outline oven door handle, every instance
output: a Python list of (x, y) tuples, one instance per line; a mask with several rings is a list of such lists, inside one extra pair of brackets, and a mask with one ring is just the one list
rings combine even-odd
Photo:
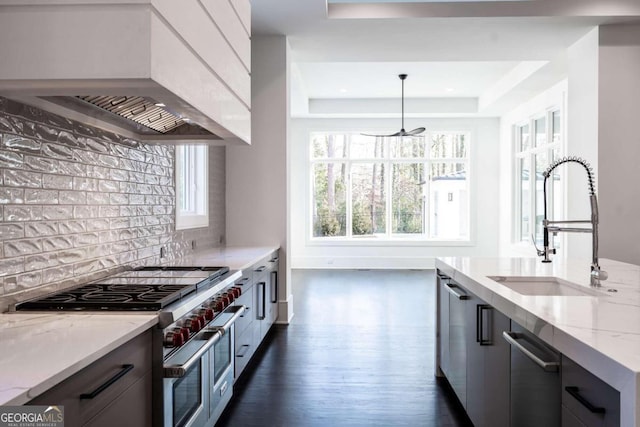
[(205, 344), (197, 350), (194, 354), (190, 356), (188, 360), (182, 364), (176, 365), (163, 365), (163, 378), (182, 378), (192, 366), (196, 364), (207, 351), (220, 340), (224, 333), (216, 329), (213, 329), (205, 332), (212, 333), (210, 337), (207, 339)]
[(236, 306), (232, 306), (226, 309), (225, 312), (228, 313), (234, 312), (233, 313), (232, 317), (227, 320), (223, 325), (211, 325), (205, 328), (205, 330), (212, 330), (216, 331), (221, 332), (221, 336), (225, 334), (231, 327), (236, 320), (245, 312), (246, 308), (244, 305), (238, 305)]

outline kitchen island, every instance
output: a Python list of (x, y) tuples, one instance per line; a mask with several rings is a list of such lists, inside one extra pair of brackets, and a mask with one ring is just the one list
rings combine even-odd
[[(436, 259), (436, 268), (503, 314), (519, 324), (551, 346), (620, 392), (620, 418), (622, 426), (636, 426), (640, 424), (640, 266), (603, 259), (601, 263), (604, 270), (609, 273), (609, 279), (602, 282), (601, 288), (590, 288), (589, 283), (589, 262), (567, 261), (556, 259), (551, 263), (545, 264), (534, 258), (476, 258), (448, 257)], [(567, 296), (551, 295), (524, 295), (490, 278), (515, 276), (543, 278), (554, 277), (568, 282), (578, 291), (573, 295)]]
[[(0, 405), (21, 405), (26, 403), (85, 368), (125, 343), (157, 325), (158, 315), (152, 312), (60, 312), (10, 312), (0, 314), (0, 340), (3, 350), (0, 354)], [(163, 260), (165, 265), (196, 265), (227, 266), (232, 270), (245, 270), (278, 248), (274, 247), (219, 247), (198, 250), (186, 257)]]

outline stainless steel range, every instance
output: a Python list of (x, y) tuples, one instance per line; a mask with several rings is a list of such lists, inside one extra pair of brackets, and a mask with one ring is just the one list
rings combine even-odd
[(233, 286), (234, 281), (242, 276), (239, 272), (231, 271), (226, 267), (144, 267), (119, 273), (96, 281), (17, 304), (15, 310), (112, 311), (157, 312), (160, 332), (156, 333), (163, 344), (154, 346), (154, 360), (162, 361), (162, 369), (158, 367), (154, 387), (155, 417), (163, 420), (164, 426), (213, 426), (232, 395), (234, 372), (234, 321), (245, 312), (245, 306), (233, 304), (241, 294), (241, 288)]

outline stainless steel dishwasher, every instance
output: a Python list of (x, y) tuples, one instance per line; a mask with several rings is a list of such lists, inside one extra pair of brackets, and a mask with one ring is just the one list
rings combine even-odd
[(516, 323), (511, 321), (511, 331), (503, 331), (503, 337), (511, 346), (510, 412), (511, 427), (561, 427), (561, 395), (560, 354), (548, 345)]

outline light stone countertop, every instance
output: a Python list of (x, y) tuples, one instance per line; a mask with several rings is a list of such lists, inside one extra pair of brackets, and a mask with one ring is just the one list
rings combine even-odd
[[(53, 313), (33, 312), (0, 313), (0, 405), (22, 405), (79, 371), (126, 342), (157, 324), (157, 315), (153, 313), (133, 313), (57, 312)], [(196, 265), (227, 266), (232, 270), (241, 270), (249, 267), (279, 247), (241, 247), (217, 248), (198, 250), (192, 255), (165, 263), (173, 265)]]
[[(551, 264), (544, 264), (537, 258), (483, 258), (443, 257), (436, 260), (436, 268), (482, 299), (621, 392), (621, 426), (640, 426), (640, 266), (604, 259), (600, 262), (603, 269), (609, 273), (609, 279), (602, 282), (602, 288), (590, 288), (589, 283), (589, 263), (556, 259)], [(519, 276), (556, 277), (567, 281), (592, 294), (583, 296), (542, 296), (522, 295), (486, 276)]]

